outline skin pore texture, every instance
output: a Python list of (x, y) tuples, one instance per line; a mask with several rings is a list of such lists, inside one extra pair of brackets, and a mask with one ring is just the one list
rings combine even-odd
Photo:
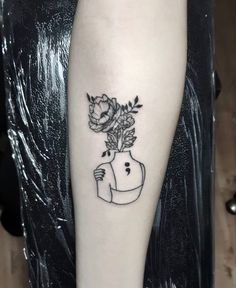
[(142, 288), (146, 254), (153, 220), (165, 173), (182, 101), (185, 78), (187, 46), (187, 0), (119, 0), (80, 0), (75, 15), (71, 44), (69, 68), (69, 96), (68, 100), (70, 159), (76, 226), (77, 288)]

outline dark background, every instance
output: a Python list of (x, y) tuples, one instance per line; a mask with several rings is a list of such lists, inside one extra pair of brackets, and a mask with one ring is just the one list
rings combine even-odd
[[(75, 287), (75, 255), (72, 201), (69, 181), (66, 108), (66, 89), (69, 41), (76, 2), (71, 0), (20, 1), (7, 0), (2, 6), (3, 24), (3, 52), (5, 68), (9, 133), (17, 167), (21, 192), (22, 207), (27, 247), (30, 283), (30, 287)], [(210, 1), (194, 0), (188, 2), (188, 61), (184, 100), (158, 208), (148, 251), (144, 284), (145, 288), (173, 287), (184, 288), (212, 287), (212, 263), (211, 195), (212, 187), (212, 106), (214, 91), (212, 60), (212, 13)]]

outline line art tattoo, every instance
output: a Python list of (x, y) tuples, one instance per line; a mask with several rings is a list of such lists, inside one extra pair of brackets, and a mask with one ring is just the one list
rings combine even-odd
[(100, 156), (113, 158), (109, 161), (101, 164), (94, 170), (94, 175), (96, 182), (97, 192), (97, 196), (107, 202), (119, 205), (126, 205), (136, 201), (140, 196), (144, 185), (145, 177), (145, 165), (134, 159), (131, 153), (130, 149), (134, 144), (136, 140), (134, 124), (135, 124), (135, 116), (144, 105), (139, 104), (139, 98), (137, 95), (132, 103), (131, 101), (124, 105), (119, 104), (116, 98), (109, 98), (105, 93), (100, 96), (90, 96), (87, 92), (87, 98), (89, 102), (89, 122), (88, 122), (90, 129), (97, 133), (107, 133), (107, 140), (105, 141), (106, 149)]

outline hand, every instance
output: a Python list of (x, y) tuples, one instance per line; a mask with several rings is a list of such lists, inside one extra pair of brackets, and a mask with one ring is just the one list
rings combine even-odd
[(98, 168), (94, 170), (94, 176), (97, 182), (98, 181), (103, 181), (103, 179), (105, 175), (105, 169)]

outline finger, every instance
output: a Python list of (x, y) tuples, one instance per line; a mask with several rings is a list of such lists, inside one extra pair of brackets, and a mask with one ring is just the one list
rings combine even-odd
[(95, 170), (94, 175), (105, 175), (105, 172), (101, 171), (96, 171)]
[(105, 174), (105, 169), (95, 169), (94, 172), (104, 172)]
[(94, 176), (95, 178), (99, 177), (104, 178), (105, 175), (103, 174), (95, 174)]

